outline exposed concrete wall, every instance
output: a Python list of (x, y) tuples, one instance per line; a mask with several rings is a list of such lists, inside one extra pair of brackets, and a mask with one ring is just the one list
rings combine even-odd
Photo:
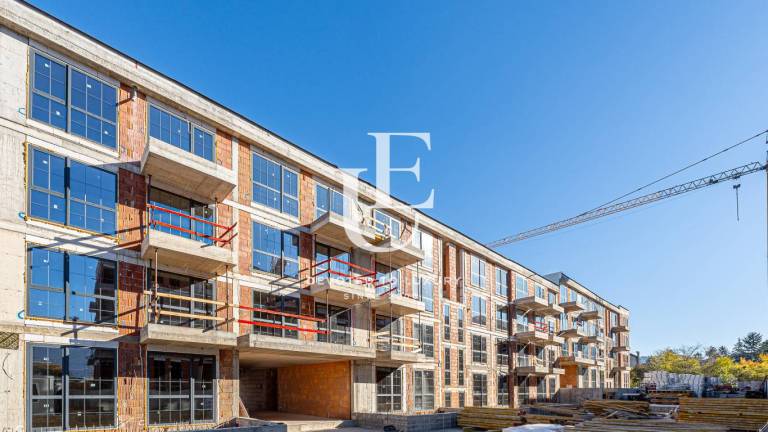
[(351, 361), (338, 362), (309, 365), (303, 365), (279, 368), (277, 374), (278, 396), (278, 410), (288, 412), (319, 416), (335, 419), (350, 419), (352, 410), (350, 397), (351, 393)]
[(23, 122), (26, 118), (27, 96), (26, 88), (28, 56), (27, 39), (21, 36), (5, 27), (0, 26), (0, 50), (3, 54), (0, 58), (0, 74), (3, 78), (0, 82), (0, 117), (15, 121)]
[(25, 344), (20, 339), (18, 349), (0, 349), (0, 430), (4, 430), (21, 431), (25, 422), (24, 419), (24, 386), (25, 382), (24, 377), (24, 348)]
[(356, 413), (360, 412), (365, 413), (372, 413), (376, 411), (376, 394), (375, 371), (375, 367), (372, 362), (360, 361), (353, 362), (353, 386), (352, 393), (353, 397), (352, 404), (352, 411)]

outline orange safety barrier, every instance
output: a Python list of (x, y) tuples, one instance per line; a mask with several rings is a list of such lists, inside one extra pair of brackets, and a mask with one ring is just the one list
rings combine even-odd
[[(253, 307), (241, 305), (236, 305), (237, 308), (255, 312), (287, 317), (316, 322), (325, 322), (326, 318), (320, 318), (312, 316), (296, 314), (262, 308)], [(238, 323), (263, 327), (297, 331), (304, 332), (322, 334), (328, 334), (330, 331), (307, 328), (303, 328), (272, 323), (257, 321), (238, 319)]]
[[(334, 275), (349, 279), (350, 282), (358, 280), (362, 280), (363, 283), (371, 283), (375, 278), (376, 273), (375, 272), (361, 266), (332, 257), (317, 263), (311, 267), (313, 278), (325, 274)], [(351, 273), (343, 273), (332, 269), (330, 264), (334, 262), (345, 265), (365, 272), (364, 274), (356, 275)], [(319, 272), (316, 271), (318, 267), (325, 264), (328, 264), (327, 268)]]
[[(217, 246), (225, 246), (230, 243), (238, 234), (232, 232), (238, 223), (236, 223), (229, 227), (210, 221), (190, 215), (173, 210), (161, 207), (151, 204), (146, 204), (149, 211), (149, 226), (160, 226), (179, 231), (198, 237), (207, 239), (213, 242)], [(156, 219), (155, 212), (160, 212), (175, 215), (189, 220), (199, 222), (213, 227), (215, 233), (217, 230), (223, 230), (222, 233), (215, 236), (173, 225)]]

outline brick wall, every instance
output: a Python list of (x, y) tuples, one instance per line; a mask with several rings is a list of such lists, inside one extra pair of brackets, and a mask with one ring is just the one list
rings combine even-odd
[[(217, 130), (215, 139), (216, 141), (215, 145), (216, 149), (216, 159), (218, 164), (228, 169), (232, 169), (232, 137), (228, 134), (220, 130)], [(218, 197), (221, 200), (225, 197)]]
[(232, 350), (219, 350), (219, 377), (217, 383), (218, 387), (217, 392), (219, 402), (218, 419), (219, 423), (229, 422), (238, 415), (233, 410), (233, 401), (236, 396), (234, 391), (235, 385), (235, 360), (234, 362), (235, 352)]
[(311, 224), (315, 217), (315, 182), (310, 173), (302, 170), (300, 174), (300, 189), (299, 193), (300, 215), (300, 223), (303, 225), (307, 225)]
[(277, 385), (277, 373), (275, 369), (257, 368), (241, 367), (239, 393), (240, 391), (240, 398), (245, 406), (250, 416), (254, 416), (257, 411), (271, 411), (277, 409), (277, 401), (276, 397)]
[(127, 85), (122, 84), (118, 92), (118, 113), (119, 119), (118, 124), (119, 146), (120, 160), (127, 162), (132, 162), (138, 164), (141, 159), (147, 139), (147, 106), (145, 94), (138, 93), (135, 101), (131, 101), (131, 88)]
[[(237, 272), (241, 274), (250, 275), (251, 271), (252, 253), (251, 216), (246, 212), (239, 212), (238, 229), (238, 267)], [(251, 184), (251, 173), (252, 163), (250, 145), (241, 140), (239, 143), (238, 160), (238, 189), (239, 193), (238, 202), (244, 205), (250, 206), (252, 185)]]
[(138, 344), (120, 342), (118, 349), (118, 373), (117, 394), (119, 430), (124, 431), (144, 431), (146, 403), (144, 361), (146, 354), (145, 348)]
[(321, 364), (303, 365), (279, 368), (277, 372), (278, 411), (289, 412), (338, 419), (351, 419), (351, 364), (347, 361)]
[(143, 234), (142, 229), (144, 212), (146, 208), (146, 187), (145, 178), (142, 176), (121, 168), (118, 175), (118, 219), (117, 224), (118, 240), (121, 248), (140, 249)]
[(141, 308), (145, 277), (143, 266), (133, 264), (125, 262), (121, 262), (119, 266), (118, 281), (119, 285), (118, 296), (118, 319), (119, 331), (121, 336), (132, 336), (138, 338), (139, 331), (146, 321), (146, 314)]
[(455, 245), (448, 243), (446, 243), (443, 249), (443, 297), (453, 301), (458, 301), (458, 295), (457, 291), (458, 287), (458, 272), (457, 249)]

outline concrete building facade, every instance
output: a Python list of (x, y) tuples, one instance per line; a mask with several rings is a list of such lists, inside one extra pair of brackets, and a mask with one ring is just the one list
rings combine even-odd
[(0, 417), (3, 426), (29, 430), (108, 429), (131, 430), (188, 430), (232, 423), (236, 417), (276, 411), (343, 419), (374, 413), (418, 414), (471, 405), (508, 406), (552, 398), (560, 387), (624, 387), (628, 385), (628, 311), (606, 301), (561, 273), (544, 277), (362, 182), (355, 200), (341, 194), (349, 174), (185, 86), (25, 3), (0, 0), (0, 125), (2, 192), (0, 215), (1, 268), (0, 345)]

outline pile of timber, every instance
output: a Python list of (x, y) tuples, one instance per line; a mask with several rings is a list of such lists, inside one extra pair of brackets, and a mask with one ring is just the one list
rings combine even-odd
[(733, 430), (757, 431), (768, 422), (768, 400), (764, 399), (711, 398), (680, 398), (678, 421), (687, 423), (694, 422), (715, 424), (726, 426)]
[(520, 425), (524, 423), (523, 417), (519, 415), (520, 411), (516, 409), (505, 408), (466, 407), (458, 413), (458, 425), (464, 428), (468, 427), (473, 428), (492, 430), (500, 430), (504, 428)]
[(693, 423), (677, 423), (669, 419), (660, 420), (646, 419), (618, 419), (597, 418), (583, 422), (567, 430), (570, 432), (726, 432), (728, 428), (720, 425), (716, 425)]
[[(575, 410), (568, 410), (568, 413), (564, 408), (560, 415), (554, 414), (550, 415), (546, 414), (538, 414), (528, 413), (522, 410), (507, 408), (467, 407), (458, 412), (458, 425), (463, 428), (471, 428), (491, 430), (500, 430), (508, 427), (517, 426), (525, 424), (553, 424), (574, 425), (584, 420), (580, 412)], [(542, 408), (538, 406), (535, 408)]]
[(585, 400), (582, 404), (583, 408), (592, 413), (599, 416), (605, 416), (617, 411), (628, 413), (641, 416), (648, 416), (650, 413), (650, 403), (643, 401), (606, 400)]
[(649, 391), (648, 394), (650, 403), (654, 404), (677, 405), (679, 404), (679, 398), (684, 397), (688, 397), (692, 394), (688, 391)]

